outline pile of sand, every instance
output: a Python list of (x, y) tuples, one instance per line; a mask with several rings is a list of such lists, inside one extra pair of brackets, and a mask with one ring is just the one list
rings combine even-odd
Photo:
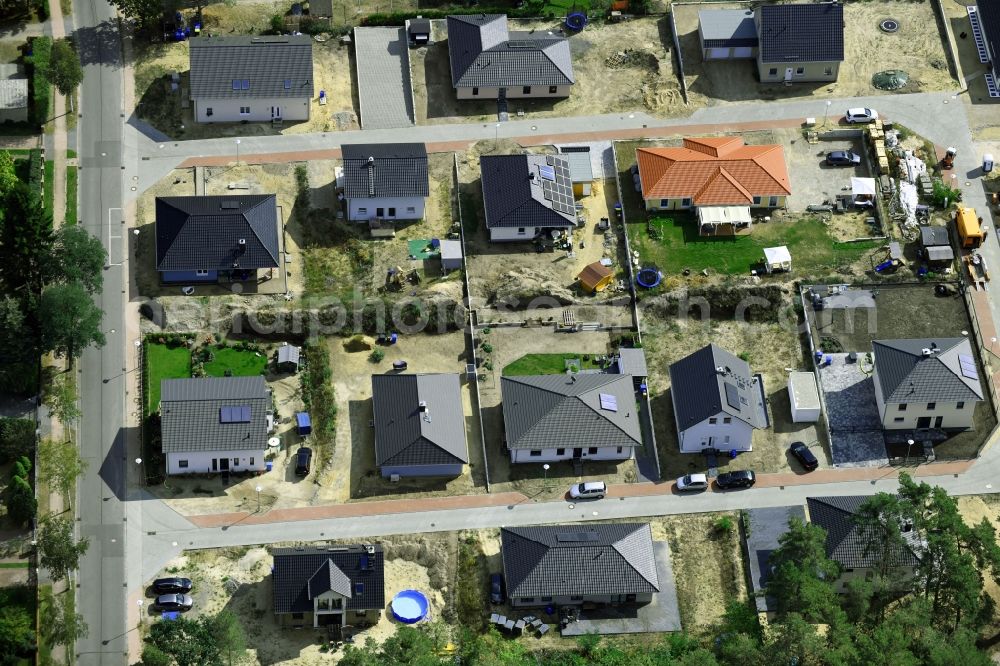
[(503, 274), (497, 279), (495, 289), (490, 300), (495, 305), (501, 304), (514, 309), (525, 309), (534, 299), (549, 299), (555, 301), (560, 305), (572, 304), (574, 300), (572, 292), (564, 286), (553, 281), (548, 275), (529, 269), (518, 271), (509, 271)]

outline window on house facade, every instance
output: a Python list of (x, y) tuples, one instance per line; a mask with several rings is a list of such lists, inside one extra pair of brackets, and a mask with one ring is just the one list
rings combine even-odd
[(769, 198), (769, 205), (770, 207), (774, 207), (778, 206), (779, 200), (778, 196), (773, 196)]
[(241, 105), (240, 110), (240, 115), (249, 115), (250, 113), (250, 108), (249, 106), (243, 107)]
[(553, 598), (554, 597), (548, 596), (543, 596), (539, 599), (543, 602), (551, 602)]
[(531, 86), (523, 86), (522, 90), (523, 94), (527, 95), (531, 93)]
[(762, 198), (759, 196), (754, 196), (753, 199), (753, 204), (759, 206), (762, 202)]
[(964, 409), (965, 405), (965, 403), (964, 401), (960, 401), (956, 403), (956, 409)]
[(777, 68), (770, 68), (768, 72), (768, 75), (771, 76), (776, 76), (777, 74)]
[(388, 216), (391, 217), (395, 217), (396, 215), (396, 208), (394, 207), (389, 207), (388, 210)]
[(532, 457), (539, 457), (543, 454), (541, 450), (531, 450), (529, 455)]
[(928, 403), (927, 404), (927, 408), (928, 410), (932, 410), (936, 408), (936, 402), (930, 402)]
[(588, 454), (594, 455), (593, 454), (598, 454), (598, 447), (589, 447), (588, 450)]
[(209, 272), (207, 269), (199, 269), (197, 270), (196, 271), (196, 275), (199, 276), (207, 276)]
[(905, 419), (902, 417), (895, 417), (894, 420), (895, 423), (900, 423), (904, 421)]
[(206, 116), (209, 117), (213, 116), (213, 108), (209, 107), (207, 108), (206, 109)]
[(178, 467), (184, 469), (188, 468), (189, 464), (189, 460), (179, 460), (178, 463)]
[(517, 232), (519, 235), (523, 235), (526, 233), (526, 229), (523, 227), (519, 227), (521, 228), (518, 228)]
[(663, 208), (668, 208), (669, 206), (669, 200), (667, 199), (661, 199), (660, 203), (660, 207)]
[(358, 209), (358, 214), (361, 215), (367, 215), (368, 212), (366, 207), (362, 207)]
[(732, 418), (730, 417), (724, 417), (723, 419), (723, 423), (725, 424), (729, 424), (732, 422)]
[(556, 453), (556, 454), (560, 456), (565, 455), (565, 448), (557, 448)]
[(477, 87), (473, 87), (472, 90), (472, 95), (474, 96), (478, 96), (479, 92), (479, 88)]
[(249, 463), (251, 466), (255, 464), (255, 458), (250, 456)]
[(905, 404), (900, 404), (899, 407), (899, 411), (906, 411), (907, 405)]
[(804, 67), (799, 67), (795, 69), (795, 74), (800, 76), (805, 74), (804, 73)]
[(621, 454), (623, 451), (623, 447), (618, 445), (616, 453)]
[(556, 94), (557, 92), (557, 86), (553, 85), (554, 86), (549, 86), (549, 94)]
[(689, 198), (683, 198), (680, 204), (684, 207), (690, 207), (691, 205), (691, 199)]
[(415, 207), (414, 207), (411, 206), (406, 209), (408, 214), (415, 214), (416, 210)]
[(711, 419), (710, 417), (708, 421), (710, 425), (718, 424), (717, 423), (718, 419), (716, 417), (712, 417)]
[(832, 67), (826, 67), (824, 70), (824, 74), (827, 76), (832, 76), (833, 72), (833, 71)]

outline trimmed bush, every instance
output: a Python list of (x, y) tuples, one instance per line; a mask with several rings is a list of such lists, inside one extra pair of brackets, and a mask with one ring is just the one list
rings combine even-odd
[(0, 464), (4, 464), (24, 456), (29, 458), (33, 456), (35, 441), (35, 424), (33, 420), (27, 419), (0, 418)]
[(31, 54), (26, 60), (31, 67), (31, 110), (33, 122), (39, 126), (43, 125), (48, 121), (52, 87), (49, 78), (49, 73), (52, 43), (52, 38), (45, 36), (35, 38), (31, 42)]

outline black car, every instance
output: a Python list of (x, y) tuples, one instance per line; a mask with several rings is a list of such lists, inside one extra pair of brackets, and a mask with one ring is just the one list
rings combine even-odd
[(187, 593), (191, 591), (192, 587), (192, 582), (189, 578), (173, 577), (168, 578), (163, 578), (155, 580), (152, 585), (153, 590), (159, 595), (174, 593)]
[(720, 474), (716, 479), (717, 486), (722, 489), (745, 488), (753, 487), (755, 480), (755, 475), (753, 471), (749, 470), (741, 470)]
[(806, 471), (812, 471), (818, 468), (818, 460), (816, 457), (803, 442), (794, 442), (789, 449), (791, 453), (800, 463)]
[(190, 596), (183, 594), (167, 594), (158, 596), (154, 604), (156, 609), (166, 611), (185, 611), (190, 610), (193, 605), (193, 601)]
[(855, 166), (860, 164), (861, 160), (861, 156), (853, 151), (841, 151), (830, 151), (826, 157), (826, 164), (833, 166)]
[(301, 447), (297, 452), (295, 474), (298, 476), (305, 476), (309, 474), (311, 465), (312, 451), (310, 447)]
[(504, 602), (505, 598), (503, 576), (499, 573), (493, 573), (490, 577), (490, 601), (494, 604), (500, 604)]

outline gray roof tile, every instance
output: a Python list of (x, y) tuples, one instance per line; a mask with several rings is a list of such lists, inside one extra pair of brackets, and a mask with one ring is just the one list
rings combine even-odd
[[(502, 406), (507, 444), (510, 449), (540, 449), (564, 446), (585, 447), (636, 447), (643, 446), (632, 378), (629, 374), (588, 374), (501, 377)], [(600, 394), (615, 396), (617, 411), (601, 409)]]
[[(198, 37), (190, 39), (190, 96), (196, 99), (312, 98), (314, 87), (311, 37), (306, 35), (294, 36), (227, 36)], [(234, 81), (249, 81), (248, 89), (234, 89)]]
[[(377, 466), (436, 465), (466, 464), (468, 460), (465, 420), (458, 374), (391, 374), (372, 376), (373, 409), (375, 425), (375, 453)], [(426, 402), (426, 412), (419, 411), (421, 401)]]
[[(767, 417), (758, 401), (759, 390), (756, 379), (747, 363), (726, 350), (712, 343), (671, 365), (669, 369), (672, 399), (676, 409), (675, 419), (679, 429), (684, 430), (722, 412), (739, 419), (756, 428), (764, 428), (767, 424)], [(727, 385), (736, 399), (736, 406), (727, 396)]]
[(617, 524), (565, 525), (501, 528), (501, 551), (505, 578), (509, 597), (525, 597), (655, 593), (660, 589), (653, 552), (651, 530), (647, 523), (618, 523)]
[(921, 242), (924, 247), (941, 246), (950, 246), (950, 241), (947, 227), (939, 226), (924, 225), (920, 226)]
[[(212, 270), (233, 270), (235, 262), (242, 269), (274, 268), (278, 266), (279, 243), (277, 213), (275, 195), (224, 195), (220, 196), (156, 197), (156, 245), (157, 271)], [(239, 244), (240, 239), (246, 240), (245, 246)]]
[(508, 32), (506, 15), (474, 15), (451, 16), (447, 18), (449, 54), (453, 87), (480, 87), (493, 88), (529, 86), (567, 85), (574, 83), (572, 61), (568, 41), (563, 37), (546, 33)]
[(348, 198), (409, 197), (429, 197), (428, 159), (425, 145), (421, 143), (397, 143), (393, 144), (346, 144), (341, 147), (344, 170), (344, 196)]
[[(313, 603), (310, 594), (310, 581), (314, 580), (317, 585), (312, 594), (322, 594), (324, 583), (347, 598), (346, 605), (347, 610), (362, 610), (383, 609), (385, 605), (384, 582), (384, 555), (381, 546), (371, 546), (375, 551), (370, 555), (362, 545), (344, 546), (323, 546), (277, 549), (273, 551), (273, 584), (274, 612), (278, 614), (296, 612), (313, 612)], [(349, 582), (349, 595), (343, 593), (345, 582)], [(321, 573), (326, 566), (329, 574)]]
[[(877, 549), (867, 549), (867, 540), (863, 530), (855, 522), (855, 516), (863, 504), (873, 496), (835, 496), (807, 498), (810, 522), (825, 529), (827, 533), (826, 542), (826, 552), (828, 557), (839, 563), (844, 568), (865, 568), (874, 566), (879, 561)], [(911, 531), (907, 546), (895, 549), (894, 555), (900, 565), (916, 565), (919, 561), (914, 551), (918, 545), (915, 535)]]
[[(488, 228), (508, 227), (530, 227), (571, 228), (575, 226), (575, 206), (569, 172), (569, 165), (561, 156), (529, 155), (480, 156), (481, 176), (486, 223)], [(549, 187), (548, 199), (540, 172), (540, 166), (551, 164), (565, 170), (566, 182), (550, 182)], [(556, 205), (563, 210), (553, 209)]]
[(995, 71), (999, 67), (1000, 55), (1000, 3), (995, 0), (979, 0), (976, 4), (979, 18), (989, 52), (992, 58), (992, 65)]
[[(967, 338), (944, 338), (940, 339), (921, 339), (877, 340), (872, 342), (876, 376), (886, 403), (908, 403), (974, 401), (983, 400), (983, 390), (978, 378), (963, 376), (959, 355), (971, 360), (973, 367), (977, 367), (972, 348)], [(930, 355), (923, 355), (924, 349), (932, 350)]]
[[(168, 379), (162, 380), (160, 409), (161, 417), (162, 449), (164, 453), (178, 452), (247, 450), (265, 450), (267, 437), (266, 414), (271, 407), (271, 398), (263, 376), (243, 377)], [(220, 408), (247, 405), (250, 409), (250, 422), (221, 423)]]
[(808, 62), (838, 62), (844, 60), (844, 38), (843, 5), (831, 2), (806, 4), (761, 5), (758, 9), (758, 24), (760, 32), (759, 59), (765, 63)]

